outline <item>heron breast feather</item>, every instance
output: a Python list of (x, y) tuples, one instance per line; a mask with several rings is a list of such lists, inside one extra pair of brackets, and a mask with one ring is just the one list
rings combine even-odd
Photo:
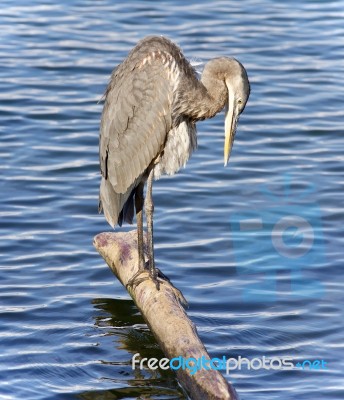
[(159, 179), (163, 174), (174, 175), (180, 168), (184, 167), (194, 149), (197, 147), (196, 125), (190, 121), (184, 120), (177, 126), (169, 131), (165, 145), (159, 159), (159, 161), (154, 168), (154, 175), (155, 179)]

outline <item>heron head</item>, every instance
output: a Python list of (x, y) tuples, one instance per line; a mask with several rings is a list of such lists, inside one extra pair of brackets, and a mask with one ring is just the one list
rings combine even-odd
[(240, 62), (233, 58), (222, 57), (223, 62), (226, 66), (224, 73), (224, 79), (228, 94), (227, 100), (225, 108), (226, 112), (225, 117), (225, 132), (224, 155), (224, 164), (226, 167), (230, 155), (234, 140), (238, 121), (240, 115), (243, 111), (249, 98), (250, 90), (250, 86), (246, 70)]

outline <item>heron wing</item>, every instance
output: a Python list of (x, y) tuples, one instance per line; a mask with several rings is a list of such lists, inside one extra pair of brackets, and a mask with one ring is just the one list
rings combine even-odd
[(147, 55), (132, 65), (132, 60), (128, 59), (117, 68), (113, 74), (107, 90), (100, 128), (100, 161), (102, 174), (105, 179), (109, 180), (115, 193), (126, 193), (138, 177), (143, 174), (151, 163), (160, 153), (163, 148), (167, 134), (172, 126), (171, 110), (173, 87), (169, 70), (161, 60)]

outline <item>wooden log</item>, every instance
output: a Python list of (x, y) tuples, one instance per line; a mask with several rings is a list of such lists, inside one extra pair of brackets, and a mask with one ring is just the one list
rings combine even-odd
[[(160, 284), (160, 291), (151, 279), (147, 279), (135, 287), (127, 287), (128, 291), (167, 358), (172, 359), (176, 357), (191, 358), (198, 360), (211, 359), (199, 337), (195, 326), (185, 312), (183, 305), (184, 298), (179, 290), (174, 287), (168, 280)], [(132, 231), (125, 233), (119, 233), (107, 232), (98, 234), (94, 239), (94, 246), (119, 280), (125, 287), (130, 280), (138, 271), (137, 231)], [(192, 375), (188, 368), (184, 369), (180, 368), (176, 372), (179, 382), (191, 398), (196, 400), (205, 399), (234, 400), (238, 398), (234, 389), (226, 380), (219, 371), (214, 369), (206, 370), (202, 368)], [(140, 279), (145, 273), (148, 277), (148, 272), (144, 272)]]

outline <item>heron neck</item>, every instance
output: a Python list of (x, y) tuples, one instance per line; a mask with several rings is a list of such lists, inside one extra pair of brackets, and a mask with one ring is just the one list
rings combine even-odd
[(182, 85), (183, 90), (180, 90), (178, 98), (178, 105), (176, 105), (179, 113), (187, 116), (195, 121), (213, 117), (216, 114), (224, 108), (227, 97), (226, 87), (223, 81), (213, 78), (207, 74), (203, 74), (201, 80), (195, 79), (190, 88), (190, 80), (187, 85)]
[(225, 83), (221, 80), (207, 74), (203, 74), (201, 80), (200, 84), (202, 84), (206, 91), (207, 95), (207, 101), (208, 113), (205, 118), (210, 118), (212, 117), (223, 109), (226, 103), (228, 96), (228, 92)]

